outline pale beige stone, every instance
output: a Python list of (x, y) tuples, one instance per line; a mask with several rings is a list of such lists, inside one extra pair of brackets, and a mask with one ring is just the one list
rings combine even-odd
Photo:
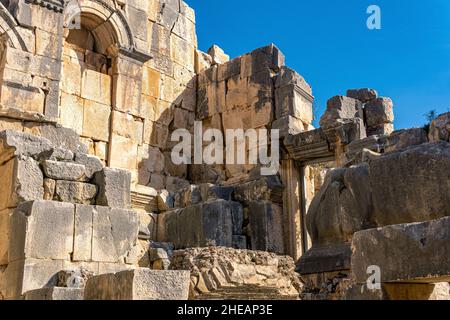
[(61, 80), (61, 90), (67, 93), (76, 95), (81, 96), (81, 88), (82, 72), (84, 65), (84, 63), (76, 61), (69, 59), (64, 59), (63, 64), (63, 68)]
[(61, 91), (60, 114), (60, 121), (63, 126), (74, 130), (77, 134), (81, 135), (83, 130), (84, 104), (83, 99), (78, 96), (67, 94)]
[(113, 75), (114, 86), (112, 103), (114, 107), (123, 112), (127, 112), (135, 115), (139, 115), (140, 111), (140, 106), (141, 92), (142, 82), (140, 81), (124, 75)]
[(152, 97), (157, 98), (159, 97), (159, 89), (161, 77), (161, 74), (157, 71), (151, 68), (145, 67), (143, 69), (142, 89), (142, 93)]
[(91, 70), (87, 69), (83, 71), (82, 80), (81, 97), (86, 99), (91, 100), (104, 105), (111, 105), (111, 89), (112, 81), (111, 76), (98, 72)]
[(14, 87), (3, 84), (2, 87), (2, 92), (0, 100), (3, 105), (16, 108), (19, 107), (23, 110), (41, 113), (42, 114), (44, 113), (45, 99), (45, 94), (40, 88), (34, 87)]
[(85, 100), (84, 106), (83, 129), (83, 135), (94, 139), (103, 141), (107, 142), (109, 140), (110, 124), (111, 106), (93, 102), (95, 101)]
[(195, 47), (186, 41), (176, 35), (172, 34), (170, 38), (171, 44), (171, 58), (176, 62), (185, 67), (190, 71), (194, 71), (195, 59)]
[(131, 139), (114, 134), (113, 133), (111, 141), (111, 152), (109, 162), (110, 166), (115, 168), (119, 168), (131, 170), (135, 170), (137, 165), (137, 152), (138, 144)]

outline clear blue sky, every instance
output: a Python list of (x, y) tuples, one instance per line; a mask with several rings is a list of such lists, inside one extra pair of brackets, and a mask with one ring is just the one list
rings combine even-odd
[[(234, 57), (271, 43), (276, 44), (287, 57), (286, 64), (304, 76), (313, 88), (320, 116), (323, 112), (328, 98), (338, 94), (344, 94), (347, 88), (371, 87), (377, 89), (380, 95), (390, 97), (395, 101), (396, 129), (423, 125), (426, 121), (423, 115), (432, 108), (441, 113), (450, 110), (450, 0), (288, 0), (186, 0), (197, 12), (197, 30), (200, 50), (206, 51), (214, 42)], [(382, 13), (382, 30), (371, 31), (366, 27), (367, 7), (372, 4), (380, 5)]]

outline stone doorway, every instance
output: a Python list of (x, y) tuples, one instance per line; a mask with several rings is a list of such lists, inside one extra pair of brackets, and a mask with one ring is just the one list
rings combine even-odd
[(108, 165), (108, 146), (110, 142), (113, 82), (112, 78), (113, 56), (107, 52), (104, 44), (98, 38), (89, 26), (89, 22), (82, 19), (82, 29), (72, 29), (67, 32), (63, 48), (63, 62), (60, 101), (60, 114), (61, 124), (76, 131), (82, 137), (85, 144), (89, 146), (90, 153), (99, 157), (104, 163)]

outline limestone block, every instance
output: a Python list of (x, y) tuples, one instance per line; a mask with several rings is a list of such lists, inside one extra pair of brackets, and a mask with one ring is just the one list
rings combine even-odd
[(230, 59), (229, 55), (226, 55), (223, 50), (223, 49), (216, 45), (214, 45), (208, 49), (208, 55), (211, 56), (213, 64), (222, 64), (228, 62)]
[(149, 67), (150, 67), (166, 75), (173, 76), (173, 63), (172, 59), (168, 56), (163, 55), (158, 52), (153, 51), (152, 54), (153, 60), (152, 58), (149, 62)]
[(235, 186), (234, 198), (238, 201), (244, 203), (247, 205), (252, 201), (263, 201), (265, 200), (280, 204), (282, 203), (282, 195), (284, 188), (283, 184), (278, 176), (269, 176), (240, 184)]
[(193, 45), (174, 34), (172, 34), (170, 38), (171, 44), (171, 58), (176, 62), (185, 67), (190, 71), (194, 72), (195, 58), (195, 48)]
[(48, 178), (56, 180), (81, 181), (86, 181), (87, 178), (85, 174), (86, 170), (85, 166), (81, 164), (59, 161), (54, 161), (46, 160), (42, 162), (42, 166), (45, 176)]
[(83, 300), (84, 296), (84, 289), (76, 288), (69, 288), (53, 287), (45, 288), (33, 290), (26, 292), (24, 296), (24, 300), (41, 301), (53, 300), (58, 301), (68, 301)]
[(85, 204), (94, 204), (98, 189), (96, 185), (87, 183), (71, 181), (59, 180), (56, 183), (55, 194), (55, 198), (59, 201), (72, 203)]
[(276, 100), (276, 116), (278, 119), (283, 117), (289, 115), (293, 116), (301, 120), (307, 124), (311, 124), (314, 118), (312, 103), (312, 97), (303, 91), (297, 86), (293, 85), (289, 85), (279, 88), (277, 88), (275, 92)]
[(127, 21), (129, 21), (130, 27), (132, 31), (134, 36), (142, 40), (147, 40), (147, 30), (145, 22), (147, 18), (147, 13), (143, 10), (140, 9), (142, 8), (138, 8), (128, 5), (130, 6), (126, 6), (126, 11)]
[(25, 86), (21, 84), (17, 83), (9, 82), (4, 82), (2, 86), (2, 92), (1, 101), (4, 106), (13, 107), (19, 107), (23, 110), (28, 111), (44, 114), (45, 102), (45, 95), (44, 91), (40, 88), (32, 86)]
[(67, 149), (59, 147), (55, 147), (53, 150), (53, 152), (49, 159), (49, 160), (54, 161), (73, 161), (74, 157), (74, 156), (73, 152)]
[(272, 44), (265, 47), (259, 48), (251, 52), (251, 71), (253, 75), (261, 71), (265, 70), (270, 69), (276, 72), (278, 72), (282, 66), (284, 66), (285, 62), (285, 58), (282, 52), (275, 46)]
[(113, 75), (114, 86), (114, 90), (113, 94), (112, 105), (116, 108), (121, 111), (130, 113), (134, 115), (139, 115), (140, 111), (140, 97), (142, 89), (142, 81), (123, 75)]
[(160, 174), (152, 174), (150, 175), (150, 179), (147, 185), (157, 190), (160, 190), (165, 188), (166, 186), (166, 179), (164, 175)]
[(410, 128), (412, 129), (407, 129), (394, 132), (385, 139), (387, 139), (385, 149), (385, 153), (399, 151), (408, 147), (422, 144), (428, 142), (427, 135), (426, 131), (421, 128)]
[(352, 245), (352, 273), (355, 280), (359, 283), (366, 283), (368, 276), (367, 271), (369, 266), (379, 266), (381, 271), (381, 282), (390, 282), (394, 281), (401, 282), (430, 283), (449, 281), (450, 277), (450, 247), (448, 242), (450, 229), (450, 216), (441, 219), (419, 223), (395, 225), (386, 227), (358, 232), (354, 235)]
[(156, 235), (157, 218), (156, 214), (140, 211), (138, 212), (139, 216), (139, 234), (142, 235), (149, 237), (150, 239)]
[(87, 300), (187, 300), (189, 295), (190, 275), (190, 271), (168, 271), (152, 270), (144, 268), (140, 268), (134, 270), (124, 271), (114, 274), (103, 275), (91, 278), (86, 285), (84, 299)]
[(50, 156), (53, 150), (52, 144), (49, 140), (26, 133), (9, 130), (0, 132), (0, 164), (10, 159), (14, 156), (20, 155), (30, 157), (37, 160)]
[(152, 52), (157, 52), (162, 55), (170, 57), (170, 39), (171, 31), (163, 26), (159, 24), (148, 21), (147, 26), (147, 31), (149, 39), (148, 41), (150, 44), (150, 48)]
[(177, 20), (172, 31), (176, 35), (197, 47), (197, 38), (196, 34), (195, 23), (193, 22), (187, 17), (183, 15), (179, 15)]
[(130, 170), (135, 170), (137, 166), (137, 160), (138, 144), (134, 140), (114, 134), (113, 133), (111, 141), (109, 165), (113, 167)]
[[(231, 109), (239, 107), (243, 107), (247, 105), (248, 97), (247, 99), (248, 89), (248, 82), (247, 78), (241, 79), (239, 75), (231, 78), (227, 81), (226, 100), (226, 104), (227, 110), (231, 110)], [(211, 96), (208, 96), (209, 101)]]
[(172, 177), (168, 176), (167, 178), (167, 182), (166, 183), (167, 187), (166, 189), (170, 192), (176, 192), (181, 189), (186, 187), (190, 186), (190, 185), (189, 181), (176, 177)]
[(156, 21), (169, 30), (172, 30), (177, 19), (179, 14), (179, 3), (178, 1), (170, 0), (162, 0), (164, 1), (160, 1), (160, 7)]
[(376, 90), (368, 88), (364, 88), (360, 89), (351, 89), (347, 90), (347, 94), (346, 94), (348, 97), (356, 99), (362, 102), (362, 103), (366, 103), (372, 100), (374, 100), (378, 98), (378, 94)]
[(295, 135), (304, 131), (304, 126), (302, 121), (294, 117), (290, 116), (285, 116), (276, 120), (272, 123), (272, 129), (276, 129), (280, 130), (279, 132), (280, 138), (283, 138), (289, 135)]
[(280, 254), (284, 253), (282, 208), (267, 201), (251, 201), (249, 208), (249, 215), (251, 235), (251, 244), (252, 250), (259, 250), (272, 252)]
[(74, 239), (72, 261), (76, 262), (79, 261), (92, 261), (92, 250), (93, 228), (93, 215), (94, 207), (86, 205), (79, 205), (79, 204), (75, 206), (74, 231)]
[[(104, 142), (98, 141), (97, 140), (94, 144), (94, 148), (95, 150), (94, 152), (96, 157), (100, 158), (103, 162), (101, 163), (105, 163), (106, 160), (108, 160), (108, 148), (109, 144)], [(89, 166), (85, 164), (87, 167)]]
[(25, 202), (17, 207), (11, 217), (10, 232), (16, 235), (10, 239), (9, 257), (10, 261), (16, 261), (31, 258), (42, 259), (65, 260), (70, 260), (70, 256), (73, 250), (74, 210), (73, 204), (40, 200), (42, 201)]
[(142, 89), (142, 93), (155, 98), (159, 98), (159, 90), (161, 78), (161, 73), (151, 68), (145, 67), (143, 69)]
[(187, 164), (175, 165), (172, 161), (171, 156), (171, 152), (165, 152), (164, 155), (164, 170), (168, 175), (178, 177), (184, 179), (186, 179), (187, 176), (188, 166)]
[(63, 270), (58, 273), (57, 284), (58, 287), (67, 288), (84, 288), (87, 281), (90, 277), (91, 278), (95, 273), (82, 266), (77, 268), (67, 269)]
[(388, 98), (381, 97), (366, 103), (364, 108), (365, 118), (366, 122), (369, 127), (374, 127), (379, 125), (391, 123), (394, 121), (393, 104), (392, 99)]
[(160, 190), (158, 193), (158, 199), (157, 197), (158, 206), (158, 210), (161, 212), (169, 211), (169, 210), (174, 208), (174, 194), (166, 190)]
[(91, 100), (104, 105), (111, 105), (111, 87), (112, 83), (111, 76), (104, 74), (89, 69), (83, 70), (82, 78), (81, 97), (86, 99)]
[[(100, 159), (96, 156), (89, 155), (81, 153), (77, 153), (75, 156), (75, 162), (84, 166), (85, 168), (84, 174), (87, 179), (92, 179), (96, 173), (101, 171), (103, 169), (103, 165)], [(104, 157), (103, 159), (107, 158), (106, 157), (106, 150), (97, 147), (100, 143), (96, 143), (96, 153), (97, 153), (97, 149), (99, 149), (99, 154)]]
[(220, 81), (224, 81), (230, 78), (235, 77), (240, 75), (241, 67), (241, 58), (239, 57), (221, 64), (218, 67), (217, 80)]
[(431, 122), (429, 134), (429, 138), (430, 142), (435, 142), (441, 140), (445, 141), (450, 142), (450, 111), (439, 116)]
[(341, 123), (341, 120), (350, 120), (356, 117), (363, 119), (362, 107), (362, 103), (358, 100), (351, 98), (343, 96), (336, 96), (328, 100), (327, 105), (327, 109), (323, 115), (320, 120), (320, 126), (326, 129), (326, 128), (335, 127)]
[(163, 149), (166, 145), (169, 133), (168, 127), (162, 124), (155, 122), (154, 121), (152, 129), (151, 127), (150, 141), (150, 145), (158, 147)]
[(155, 121), (160, 124), (167, 126), (171, 125), (170, 124), (173, 120), (173, 113), (174, 105), (169, 102), (167, 102), (162, 100), (158, 100), (155, 111)]
[(13, 119), (2, 118), (2, 120), (0, 124), (0, 131), (8, 130), (19, 131), (19, 132), (23, 130), (23, 126), (21, 121)]
[(10, 217), (12, 213), (12, 211), (7, 209), (6, 210), (0, 211), (0, 265), (7, 265), (9, 261), (8, 253), (9, 249), (9, 244), (10, 222)]
[(56, 185), (56, 181), (52, 179), (46, 179), (48, 178), (44, 179), (44, 195), (43, 199), (46, 200), (50, 201), (53, 200), (55, 192)]
[(57, 273), (63, 269), (63, 260), (32, 259), (19, 260), (9, 263), (4, 273), (5, 283), (4, 296), (8, 299), (20, 299), (22, 295), (29, 291), (48, 287), (55, 286), (57, 281)]
[(37, 27), (35, 31), (35, 36), (36, 54), (39, 55), (53, 58), (54, 59), (60, 59), (62, 52), (62, 46), (59, 40), (59, 36), (42, 30)]
[(90, 137), (96, 140), (99, 140), (107, 142), (109, 137), (111, 109), (112, 108), (108, 105), (98, 103), (89, 100), (85, 100), (84, 103), (83, 131), (83, 136)]
[(110, 168), (104, 168), (103, 170), (95, 174), (95, 182), (99, 189), (98, 195), (96, 201), (97, 205), (119, 208), (130, 208), (131, 204), (130, 192), (131, 186), (131, 175), (129, 171), (120, 169)]
[(199, 50), (195, 50), (195, 74), (199, 74), (210, 68), (213, 62), (211, 56)]
[(216, 200), (201, 204), (193, 205), (181, 210), (176, 210), (159, 215), (158, 228), (158, 241), (173, 242), (176, 248), (215, 246), (232, 247), (233, 225), (233, 213), (235, 217), (234, 221), (239, 224), (241, 211), (231, 202), (223, 200)]
[(277, 89), (282, 87), (294, 85), (294, 86), (299, 88), (308, 94), (312, 96), (312, 90), (311, 86), (307, 83), (303, 77), (295, 71), (285, 66), (281, 66), (280, 70), (275, 79), (275, 86)]
[(60, 116), (61, 124), (65, 127), (73, 129), (76, 133), (81, 135), (83, 131), (83, 118), (84, 106), (83, 99), (77, 96), (68, 94), (61, 92), (60, 112)]
[(140, 149), (140, 153), (138, 163), (138, 167), (140, 171), (145, 171), (151, 173), (159, 173), (163, 172), (165, 165), (165, 159), (163, 154), (159, 148), (150, 146), (149, 145), (145, 145)]
[(12, 159), (0, 167), (0, 181), (2, 181), (2, 191), (0, 194), (0, 210), (7, 208), (15, 207), (20, 203), (24, 201), (38, 200), (43, 199), (44, 192), (43, 185), (43, 175), (37, 162), (31, 158), (19, 156)]
[(81, 94), (82, 70), (84, 67), (84, 63), (80, 62), (76, 62), (71, 59), (64, 59), (63, 64), (63, 75), (61, 79), (61, 90), (66, 93), (78, 96), (82, 95)]
[[(31, 132), (34, 134), (39, 135), (47, 139), (55, 146), (69, 150), (73, 153), (82, 152), (87, 154), (87, 146), (82, 143), (79, 136), (76, 132), (71, 129), (58, 126), (50, 125), (40, 125), (35, 127), (31, 126), (29, 130)], [(24, 126), (25, 132), (28, 130), (27, 126)]]
[(180, 1), (180, 12), (184, 15), (191, 21), (195, 23), (196, 22), (195, 15), (195, 11), (187, 4), (183, 1)]
[(373, 206), (373, 216), (378, 226), (424, 221), (441, 218), (450, 215), (449, 187), (450, 165), (450, 146), (446, 142), (424, 144), (410, 148), (404, 151), (387, 154), (375, 159), (370, 162), (370, 184), (372, 192)]
[(92, 226), (93, 231), (92, 236), (92, 261), (115, 263), (123, 261), (137, 242), (139, 230), (139, 218), (137, 213), (130, 210), (105, 208), (107, 207), (98, 207), (92, 208), (93, 219)]

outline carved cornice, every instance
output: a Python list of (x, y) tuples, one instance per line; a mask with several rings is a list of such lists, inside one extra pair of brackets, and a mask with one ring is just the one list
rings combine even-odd
[(64, 0), (25, 0), (25, 3), (29, 4), (33, 4), (38, 5), (42, 7), (44, 7), (48, 9), (59, 13), (63, 13), (64, 9)]

